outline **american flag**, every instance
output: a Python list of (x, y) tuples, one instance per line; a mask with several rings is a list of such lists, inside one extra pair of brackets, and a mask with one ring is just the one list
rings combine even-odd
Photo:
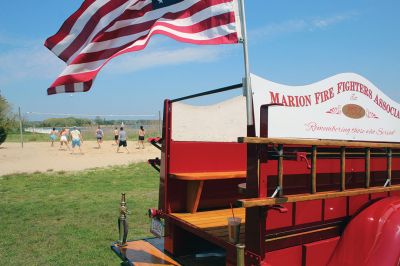
[(240, 35), (236, 9), (236, 0), (85, 0), (79, 9), (66, 20), (57, 33), (46, 40), (44, 45), (68, 65), (46, 92), (49, 94), (66, 93), (87, 91), (91, 88), (93, 81), (100, 70), (109, 60), (124, 53), (141, 50), (145, 48), (151, 36), (157, 34), (166, 35), (176, 40), (189, 43), (208, 45), (237, 43)]

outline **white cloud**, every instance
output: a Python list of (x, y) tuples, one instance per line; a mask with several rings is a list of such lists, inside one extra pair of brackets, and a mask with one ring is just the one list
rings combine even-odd
[(295, 32), (299, 32), (305, 30), (307, 27), (307, 22), (304, 20), (291, 20), (280, 23), (273, 23), (257, 29), (251, 30), (249, 31), (249, 35), (253, 38), (257, 39), (266, 38), (272, 38), (278, 35), (280, 35)]
[(345, 14), (341, 15), (338, 15), (326, 18), (320, 18), (312, 20), (311, 24), (312, 28), (317, 28), (321, 29), (334, 25), (352, 18), (355, 14)]
[[(10, 45), (11, 48), (0, 50), (0, 85), (9, 84), (16, 80), (28, 80), (26, 81), (49, 79), (49, 84), (58, 77), (66, 65), (42, 44), (42, 40), (37, 41), (29, 40), (22, 41), (0, 34), (0, 45)], [(196, 46), (183, 48), (167, 49), (159, 48), (168, 45), (172, 42), (158, 38), (154, 38), (151, 43), (150, 52), (131, 53), (117, 57), (110, 61), (106, 67), (109, 74), (124, 74), (155, 67), (181, 64), (197, 62), (210, 62), (218, 60), (232, 50), (226, 46), (222, 49), (217, 46)]]
[(161, 66), (173, 65), (177, 65), (196, 62), (197, 63), (211, 62), (219, 60), (223, 57), (230, 53), (231, 49), (226, 48), (222, 49), (217, 46), (198, 46), (196, 47), (190, 47), (179, 49), (168, 49), (170, 50), (161, 49), (156, 51), (137, 54), (133, 53), (116, 58), (109, 62), (108, 69), (107, 71), (112, 74), (122, 74), (129, 73)]
[(322, 30), (334, 25), (347, 21), (354, 18), (358, 16), (358, 14), (353, 12), (341, 14), (322, 18), (300, 19), (294, 20), (290, 20), (279, 23), (275, 23), (269, 24), (263, 27), (249, 31), (250, 36), (255, 39), (271, 39), (281, 35), (292, 33), (307, 31)]
[(43, 46), (35, 45), (30, 47), (18, 48), (1, 52), (0, 55), (0, 84), (12, 82), (14, 80), (19, 80), (44, 79), (55, 78), (66, 65)]

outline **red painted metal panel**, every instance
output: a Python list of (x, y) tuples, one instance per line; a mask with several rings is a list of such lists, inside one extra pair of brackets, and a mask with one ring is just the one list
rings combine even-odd
[(337, 237), (329, 239), (328, 239), (307, 244), (304, 245), (304, 266), (326, 266), (330, 258), (333, 253), (340, 238), (341, 237)]
[(163, 122), (162, 137), (163, 139), (161, 156), (160, 175), (159, 195), (159, 199), (158, 208), (163, 211), (168, 213), (170, 210), (169, 205), (168, 192), (168, 184), (169, 162), (169, 158), (170, 138), (171, 134), (170, 129), (171, 114), (170, 101), (165, 99), (164, 103)]
[[(310, 174), (310, 169), (307, 168), (307, 164), (305, 161), (289, 160), (285, 160), (285, 166), (284, 173), (289, 175), (294, 174)], [(317, 169), (318, 173), (340, 173), (340, 159), (318, 159), (318, 165)], [(365, 159), (361, 158), (350, 158), (346, 160), (346, 171), (349, 173), (354, 172), (354, 173), (358, 172), (365, 173)], [(371, 161), (371, 172), (378, 171), (386, 171), (387, 163), (385, 158), (372, 158)], [(276, 159), (268, 163), (268, 170), (269, 174), (275, 174), (277, 169)], [(400, 170), (400, 159), (394, 158), (392, 166), (393, 171)]]
[(328, 266), (355, 265), (371, 266), (380, 265), (398, 265), (400, 258), (400, 236), (398, 227), (400, 223), (400, 197), (390, 197), (378, 201), (367, 208), (353, 218), (347, 226), (329, 262)]
[(346, 197), (341, 197), (339, 198), (327, 199), (325, 200), (324, 209), (324, 219), (325, 221), (338, 218), (345, 217), (347, 214), (347, 201)]
[(400, 196), (400, 191), (391, 191), (390, 194), (390, 196)]
[(357, 212), (364, 206), (369, 202), (369, 195), (367, 194), (363, 195), (361, 195), (350, 197), (349, 198), (349, 215), (351, 216), (355, 214)]
[(236, 171), (245, 171), (246, 169), (247, 156), (246, 151), (246, 144), (237, 143), (205, 142), (179, 142), (171, 141), (170, 156), (170, 173), (199, 172)]
[(302, 246), (295, 246), (293, 247), (287, 248), (270, 252), (268, 252), (267, 251), (265, 260), (267, 264), (267, 265), (274, 266), (301, 266), (302, 264)]
[(275, 229), (277, 228), (288, 227), (293, 225), (293, 203), (286, 203), (281, 205), (286, 208), (287, 208), (287, 212), (286, 213), (282, 213), (277, 210), (270, 209), (267, 213), (266, 226), (267, 230)]
[(388, 196), (388, 193), (386, 192), (380, 192), (382, 193), (377, 193), (371, 194), (371, 200), (382, 198), (384, 198)]
[(295, 203), (295, 225), (310, 223), (314, 222), (318, 222), (322, 220), (322, 200), (313, 200), (315, 201), (311, 201), (299, 202)]

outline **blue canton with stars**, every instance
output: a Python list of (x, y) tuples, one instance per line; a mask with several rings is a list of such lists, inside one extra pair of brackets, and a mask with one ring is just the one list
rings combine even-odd
[(185, 1), (183, 0), (152, 0), (153, 10), (166, 7), (171, 5), (179, 3)]

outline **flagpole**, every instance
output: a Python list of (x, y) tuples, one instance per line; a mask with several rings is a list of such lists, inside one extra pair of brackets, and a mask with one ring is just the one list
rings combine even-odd
[(246, 98), (247, 121), (247, 125), (250, 126), (254, 125), (253, 116), (253, 110), (252, 91), (250, 75), (249, 61), (248, 52), (247, 33), (246, 28), (246, 22), (245, 9), (244, 0), (239, 0), (240, 2), (239, 8), (240, 10), (241, 27), (242, 35), (242, 40), (244, 55), (245, 76), (244, 81), (244, 86), (245, 90), (244, 91)]

